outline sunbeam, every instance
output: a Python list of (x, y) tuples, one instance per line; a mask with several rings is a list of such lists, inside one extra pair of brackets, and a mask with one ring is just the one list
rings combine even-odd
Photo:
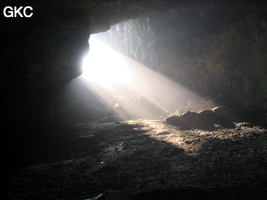
[(83, 82), (94, 91), (95, 95), (109, 111), (109, 117), (111, 116), (116, 120), (145, 119), (160, 119), (165, 117), (178, 111), (179, 113), (189, 111), (193, 111), (207, 108), (203, 103), (203, 98), (162, 75), (156, 72), (136, 61), (118, 52), (91, 36), (90, 41), (90, 52), (84, 60), (83, 73), (81, 77)]
[(83, 65), (83, 74), (82, 76), (90, 82), (94, 82), (102, 85), (106, 85), (116, 83), (120, 83), (125, 84), (129, 82), (131, 78), (130, 74), (128, 70), (127, 65), (123, 56), (111, 48), (104, 44), (99, 41), (92, 36), (91, 35), (90, 42), (90, 51), (88, 55), (84, 58)]

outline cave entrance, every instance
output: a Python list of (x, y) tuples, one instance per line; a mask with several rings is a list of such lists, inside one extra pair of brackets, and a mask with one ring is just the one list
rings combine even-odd
[[(163, 102), (164, 97), (162, 89), (162, 82), (166, 82), (162, 77), (140, 63), (116, 50), (102, 41), (100, 36), (91, 35), (90, 40), (90, 51), (88, 55), (84, 60), (83, 69), (83, 74), (80, 78), (83, 83), (94, 92), (94, 96), (98, 99), (105, 108), (105, 116), (104, 120), (111, 121), (115, 120), (116, 121), (145, 118), (146, 119), (160, 119), (166, 117), (168, 110), (164, 107)], [(161, 96), (158, 96), (158, 92), (161, 92)], [(160, 81), (156, 79), (162, 79)]]
[[(80, 97), (72, 98), (72, 105), (66, 106), (68, 110), (73, 107), (69, 112), (76, 121), (88, 121), (95, 120), (120, 121), (136, 119), (162, 119), (171, 114), (175, 113), (180, 114), (187, 111), (195, 111), (214, 107), (197, 94), (184, 87), (180, 84), (164, 74), (165, 66), (159, 66), (159, 57), (156, 51), (156, 37), (152, 29), (148, 18), (140, 18), (140, 19), (125, 21), (111, 27), (109, 31), (92, 35), (89, 40), (90, 48), (89, 54), (84, 58), (83, 71), (83, 75), (72, 81), (69, 85), (72, 91), (67, 92), (70, 98), (72, 94)], [(82, 120), (76, 120), (81, 116)]]

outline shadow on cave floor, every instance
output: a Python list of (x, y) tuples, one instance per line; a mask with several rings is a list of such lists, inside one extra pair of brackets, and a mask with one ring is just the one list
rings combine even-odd
[[(267, 131), (259, 126), (247, 126), (247, 123), (236, 123), (236, 128), (222, 128), (211, 131), (194, 129), (195, 130), (181, 130), (174, 126), (165, 124), (160, 121), (139, 120), (120, 123), (111, 122), (107, 123), (88, 123), (60, 125), (42, 130), (49, 133), (45, 136), (32, 135), (27, 144), (14, 147), (14, 152), (8, 160), (16, 159), (22, 155), (21, 159), (31, 160), (22, 166), (7, 170), (4, 180), (5, 186), (4, 199), (63, 199), (82, 200), (89, 199), (102, 193), (106, 200), (125, 199), (139, 200), (146, 199), (193, 199), (197, 198), (210, 199), (267, 199)], [(26, 146), (28, 147), (27, 151), (21, 151)], [(20, 152), (19, 156), (14, 156)], [(22, 161), (12, 163), (17, 164)]]

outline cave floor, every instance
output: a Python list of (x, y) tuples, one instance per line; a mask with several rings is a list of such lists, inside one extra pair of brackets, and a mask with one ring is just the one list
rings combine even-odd
[(54, 142), (44, 154), (49, 155), (45, 162), (41, 162), (22, 167), (13, 171), (9, 178), (8, 194), (11, 199), (42, 199), (91, 200), (99, 194), (104, 194), (100, 199), (112, 200), (127, 199), (139, 200), (144, 199), (259, 199), (267, 199), (267, 130), (258, 126), (247, 123), (237, 123), (236, 128), (228, 129), (219, 127), (215, 131), (195, 130), (179, 130), (176, 126), (167, 125), (160, 121), (146, 120), (138, 120), (119, 123), (112, 122), (108, 123), (86, 123), (67, 125), (71, 132), (61, 137), (61, 141)]

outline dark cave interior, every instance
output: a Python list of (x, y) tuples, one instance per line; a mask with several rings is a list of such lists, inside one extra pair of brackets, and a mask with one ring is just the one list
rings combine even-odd
[(9, 17), (1, 16), (1, 107), (2, 119), (1, 144), (2, 172), (1, 183), (4, 186), (0, 192), (0, 199), (45, 199), (100, 200), (130, 199), (134, 200), (151, 199), (267, 199), (267, 37), (267, 4), (262, 1), (198, 0), (179, 1), (171, 0), (136, 1), (126, 0), (67, 0), (41, 1), (33, 0), (15, 1), (0, 1), (2, 12), (6, 6), (32, 6), (32, 17)]

